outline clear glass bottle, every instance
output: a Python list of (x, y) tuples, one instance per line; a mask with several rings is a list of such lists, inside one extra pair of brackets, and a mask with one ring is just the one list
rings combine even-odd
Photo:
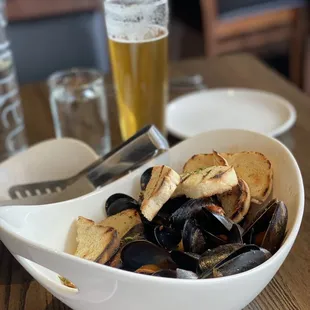
[(6, 33), (7, 18), (6, 17), (6, 0), (0, 0), (0, 162), (14, 154), (23, 150), (27, 147), (27, 142), (24, 123), (24, 119), (16, 76), (12, 52), (10, 49), (10, 44), (7, 38)]

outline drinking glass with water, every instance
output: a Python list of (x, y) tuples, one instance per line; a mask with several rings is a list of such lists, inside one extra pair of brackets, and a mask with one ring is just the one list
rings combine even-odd
[(48, 82), (50, 93), (50, 102), (56, 137), (71, 137), (82, 141), (86, 143), (91, 147), (99, 154), (103, 155), (109, 152), (111, 148), (110, 134), (106, 99), (103, 78), (99, 71), (88, 69), (81, 69), (77, 68), (52, 74), (49, 78)]

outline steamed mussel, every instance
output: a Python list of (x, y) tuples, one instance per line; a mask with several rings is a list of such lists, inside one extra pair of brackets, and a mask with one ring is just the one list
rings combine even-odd
[[(116, 256), (122, 264), (117, 267), (142, 274), (180, 279), (205, 279), (213, 277), (221, 277), (243, 272), (252, 269), (266, 261), (277, 251), (284, 239), (287, 222), (287, 210), (284, 203), (275, 199), (270, 201), (266, 206), (259, 209), (256, 215), (237, 223), (227, 216), (217, 196), (206, 197), (195, 199), (191, 199), (184, 196), (169, 198), (151, 222), (140, 213), (144, 233), (140, 232), (138, 238), (128, 239), (122, 242), (122, 247)], [(111, 197), (106, 205), (120, 204), (125, 202), (123, 207), (119, 207), (119, 211), (127, 207), (138, 210), (141, 202), (125, 195), (118, 194)], [(141, 177), (141, 191), (145, 190), (151, 177), (152, 169), (148, 169)]]
[[(186, 201), (166, 219), (167, 226), (157, 224), (143, 219), (144, 233), (139, 235), (139, 239), (133, 239), (126, 242), (118, 254), (122, 264), (120, 268), (142, 274), (180, 279), (203, 279), (227, 276), (247, 271), (261, 264), (271, 257), (274, 252), (279, 246), (279, 240), (283, 241), (287, 220), (287, 211), (284, 203), (274, 199), (265, 207), (261, 209), (253, 219), (251, 223), (244, 227), (233, 222), (225, 216), (219, 206), (209, 209), (201, 199)], [(189, 218), (183, 223), (182, 209)], [(267, 235), (263, 237), (264, 242), (258, 240), (263, 231)], [(193, 208), (192, 214), (188, 209), (188, 204)], [(275, 236), (274, 230), (278, 232)]]
[[(107, 261), (106, 265), (140, 274), (177, 279), (188, 279), (195, 280), (229, 276), (247, 271), (263, 263), (279, 250), (285, 237), (288, 218), (287, 208), (283, 201), (273, 199), (267, 202), (267, 195), (271, 193), (272, 182), (257, 188), (257, 182), (263, 173), (265, 180), (271, 180), (272, 176), (271, 163), (260, 153), (245, 152), (238, 156), (214, 152), (213, 154), (201, 154), (190, 159), (184, 167), (184, 173), (180, 175), (167, 166), (158, 166), (149, 168), (141, 175), (140, 182), (141, 191), (138, 200), (120, 192), (106, 199), (105, 208), (108, 217), (99, 225), (108, 226), (116, 230), (120, 239), (119, 248), (111, 258)], [(249, 162), (242, 168), (243, 159), (250, 156)], [(255, 175), (258, 164), (264, 170)], [(250, 163), (256, 167), (249, 175)], [(186, 182), (186, 191), (182, 191), (183, 182)], [(237, 174), (231, 164), (232, 160), (236, 166)], [(195, 188), (191, 196), (191, 183)], [(221, 186), (225, 183), (225, 191)]]

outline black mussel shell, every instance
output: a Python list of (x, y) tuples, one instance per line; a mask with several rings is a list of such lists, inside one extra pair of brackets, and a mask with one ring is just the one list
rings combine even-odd
[(170, 255), (173, 260), (177, 265), (178, 267), (182, 269), (187, 270), (194, 272), (196, 272), (197, 267), (200, 256), (200, 255), (193, 253), (184, 252), (178, 251), (171, 251)]
[(237, 224), (234, 223), (230, 231), (225, 232), (221, 234), (215, 235), (214, 234), (209, 232), (210, 231), (203, 230), (204, 236), (207, 243), (209, 249), (212, 249), (217, 247), (218, 246), (233, 243), (243, 243), (242, 231), (243, 231), (241, 227)]
[[(199, 277), (203, 279), (209, 278), (211, 277), (215, 277), (213, 270), (220, 271), (221, 266), (231, 263), (231, 271), (225, 269), (225, 273), (223, 273), (223, 276), (230, 275), (246, 271), (255, 267), (259, 265), (271, 257), (271, 253), (270, 252), (255, 245), (245, 245), (240, 248), (234, 251), (221, 261), (215, 265), (211, 268), (205, 270)], [(244, 256), (248, 252), (255, 253), (255, 255), (250, 255)], [(242, 259), (234, 260), (239, 257), (242, 256)], [(215, 274), (219, 277), (219, 272)], [(249, 261), (246, 260), (249, 259)]]
[(179, 196), (181, 197), (177, 197), (169, 199), (163, 206), (160, 210), (157, 215), (161, 218), (169, 221), (170, 216), (184, 204), (188, 201), (191, 200), (185, 196)]
[(195, 218), (203, 233), (209, 249), (214, 248), (220, 245), (223, 245), (228, 243), (243, 242), (239, 232), (243, 229), (238, 225), (234, 223), (229, 219), (217, 212), (213, 212), (208, 209), (204, 208), (197, 213)]
[(201, 198), (199, 199), (191, 199), (189, 200), (180, 207), (173, 213), (172, 214), (170, 218), (170, 223), (171, 221), (172, 225), (178, 229), (182, 230), (184, 225), (186, 221), (187, 220), (191, 218), (196, 218), (197, 213), (208, 206), (208, 205), (213, 204), (213, 202), (211, 198)]
[[(255, 226), (258, 224), (256, 223), (260, 221), (262, 217), (264, 217), (268, 215), (268, 218), (272, 219), (271, 218), (277, 205), (280, 202), (276, 199), (272, 199), (266, 206), (258, 210), (256, 214), (252, 217), (251, 221), (246, 218), (245, 223), (244, 221), (243, 228), (244, 230), (243, 235), (246, 235), (248, 232), (250, 230)], [(264, 222), (260, 223), (261, 224)]]
[(227, 244), (219, 246), (213, 249), (208, 250), (202, 254), (198, 262), (197, 267), (197, 274), (201, 274), (206, 271), (211, 269), (212, 268), (217, 264), (222, 261), (226, 258), (231, 254), (242, 247), (243, 247), (243, 244), (239, 243), (230, 243), (232, 244)]
[(177, 275), (176, 270), (166, 269), (164, 269), (154, 273), (153, 276), (169, 278), (177, 278)]
[(144, 225), (140, 223), (131, 228), (123, 237), (120, 242), (120, 244), (119, 251), (112, 257), (110, 259), (106, 264), (106, 265), (117, 268), (121, 268), (123, 267), (121, 259), (121, 253), (122, 249), (127, 243), (138, 240), (144, 240), (145, 238)]
[(174, 270), (168, 269), (164, 269), (166, 270), (161, 270), (157, 272), (154, 273), (153, 276), (164, 277), (170, 278), (187, 279), (198, 279), (198, 276), (193, 272), (186, 270), (178, 269)]
[(118, 213), (128, 209), (135, 209), (139, 210), (140, 206), (138, 202), (136, 200), (126, 194), (118, 193), (109, 197), (106, 202), (105, 207), (107, 215), (108, 216), (112, 216)]
[(196, 220), (194, 219), (188, 219), (185, 223), (183, 230), (182, 236), (182, 240), (184, 249), (185, 252), (189, 252), (199, 254), (203, 253), (207, 249), (207, 245), (203, 232), (197, 224)]
[(259, 250), (251, 250), (251, 251), (241, 254), (240, 255), (221, 265), (214, 268), (213, 267), (212, 277), (216, 278), (217, 277), (229, 276), (232, 275), (241, 273), (247, 271), (256, 267), (263, 263), (268, 259), (266, 255), (263, 251)]
[(144, 230), (145, 238), (149, 241), (155, 244), (157, 244), (157, 241), (155, 237), (154, 231), (156, 227), (161, 225), (161, 221), (159, 220), (154, 221), (156, 222), (151, 221), (153, 222), (148, 221), (145, 219), (144, 221), (143, 219), (144, 226)]
[(274, 212), (267, 230), (265, 234), (264, 238), (261, 244), (259, 244), (259, 245), (273, 254), (277, 252), (277, 251), (280, 247), (285, 237), (286, 230), (288, 218), (288, 213), (286, 205), (281, 201), (277, 206)]
[(232, 229), (229, 231), (228, 236), (228, 243), (243, 243), (243, 236), (242, 238), (243, 229), (237, 224), (233, 224)]
[(176, 248), (180, 242), (182, 237), (181, 232), (172, 228), (166, 226), (160, 225), (162, 226), (156, 226), (154, 229), (154, 236), (156, 241), (158, 245), (168, 250), (172, 250)]
[(204, 208), (196, 215), (196, 219), (197, 219), (200, 226), (205, 230), (215, 235), (227, 234), (227, 232), (231, 230), (234, 224), (235, 223), (228, 218), (221, 214), (217, 212), (210, 211), (210, 209)]
[(154, 265), (158, 266), (163, 269), (174, 269), (177, 267), (171, 258), (168, 252), (162, 248), (148, 241), (144, 240), (134, 241), (129, 243), (125, 245), (121, 251), (121, 258), (123, 265), (124, 269), (133, 271), (138, 269), (142, 266), (147, 265)]
[(253, 222), (245, 228), (244, 233), (244, 240), (255, 244), (268, 250), (273, 254), (279, 249), (284, 239), (287, 225), (288, 217), (288, 213), (286, 205), (281, 201), (276, 200), (272, 200), (266, 207), (258, 212)]
[(145, 172), (141, 175), (140, 182), (141, 190), (144, 191), (145, 191), (146, 188), (148, 183), (149, 183), (150, 179), (151, 179), (153, 167), (151, 167), (144, 171)]

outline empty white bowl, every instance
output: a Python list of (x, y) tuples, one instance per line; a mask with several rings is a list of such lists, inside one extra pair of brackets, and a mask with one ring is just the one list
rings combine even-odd
[[(301, 223), (304, 206), (304, 191), (301, 173), (294, 158), (288, 149), (275, 139), (257, 133), (241, 130), (220, 130), (205, 133), (185, 141), (141, 168), (96, 192), (68, 201), (42, 206), (0, 207), (0, 237), (7, 247), (34, 278), (59, 299), (73, 309), (90, 310), (108, 309), (165, 310), (177, 309), (212, 310), (240, 310), (253, 300), (271, 280), (287, 256), (296, 238)], [(99, 221), (105, 217), (104, 203), (109, 196), (117, 192), (125, 193), (137, 197), (139, 190), (139, 181), (141, 173), (148, 167), (157, 164), (168, 164), (179, 172), (184, 164), (193, 154), (212, 152), (213, 148), (219, 152), (254, 151), (262, 152), (271, 160), (274, 170), (274, 183), (273, 196), (284, 201), (288, 208), (288, 231), (285, 241), (277, 253), (263, 264), (249, 271), (236, 275), (222, 278), (201, 280), (186, 280), (152, 277), (124, 271), (101, 265), (78, 258), (63, 252), (69, 245), (74, 248), (74, 220), (81, 215)], [(79, 290), (68, 288), (61, 284), (56, 273), (44, 267), (61, 273), (77, 285)], [(72, 165), (70, 158), (67, 158), (67, 166)], [(33, 262), (39, 262), (43, 267)], [(20, 254), (29, 259), (18, 256)]]

